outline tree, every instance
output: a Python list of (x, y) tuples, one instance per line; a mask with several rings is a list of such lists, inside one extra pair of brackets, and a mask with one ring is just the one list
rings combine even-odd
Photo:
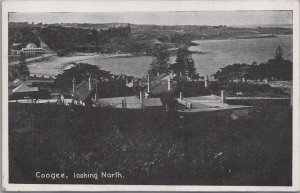
[(19, 74), (18, 65), (9, 65), (9, 70), (8, 75), (9, 81), (12, 81), (18, 78), (19, 76)]
[(275, 53), (275, 59), (280, 60), (284, 59), (283, 58), (283, 50), (280, 45), (279, 45), (276, 50)]
[(25, 77), (29, 76), (29, 71), (28, 67), (26, 63), (26, 58), (24, 53), (22, 51), (21, 53), (18, 66), (19, 74), (21, 76), (24, 78), (27, 78)]
[(93, 43), (95, 48), (95, 50), (93, 50), (98, 52), (99, 50), (99, 32), (97, 30), (93, 29), (92, 29), (90, 33), (89, 42)]
[(8, 72), (9, 77), (9, 81), (12, 81), (18, 78), (25, 79), (29, 76), (29, 71), (28, 67), (26, 63), (26, 58), (24, 53), (22, 51), (19, 59), (19, 63), (15, 65), (9, 65), (9, 74)]
[(158, 72), (160, 74), (163, 73), (167, 73), (169, 68), (169, 61), (170, 57), (168, 51), (163, 47), (159, 45), (154, 49), (153, 56), (155, 57), (150, 65), (150, 67), (148, 71), (148, 74), (151, 76), (156, 76)]
[(193, 79), (197, 76), (196, 71), (196, 67), (195, 69), (193, 58), (192, 60), (191, 54), (187, 61), (186, 65), (186, 69), (187, 75)]
[[(247, 64), (242, 64), (236, 63), (232, 65), (228, 65), (217, 72), (215, 75), (218, 79), (219, 81), (224, 82), (236, 80), (238, 81), (242, 81), (243, 78), (247, 78), (247, 73), (248, 73), (251, 66)], [(250, 76), (249, 74), (248, 76)]]
[(77, 63), (79, 64), (74, 64), (75, 66), (69, 69), (64, 71), (63, 73), (58, 75), (53, 84), (53, 87), (60, 90), (65, 91), (69, 91), (72, 87), (72, 83), (74, 77), (76, 82), (76, 83), (80, 83), (81, 81), (86, 80), (90, 77), (94, 78), (98, 80), (106, 79), (110, 79), (111, 78), (111, 74), (107, 71), (101, 70), (96, 66), (85, 63)]
[(260, 79), (261, 80), (267, 78), (271, 80), (292, 80), (293, 74), (293, 64), (291, 61), (283, 59), (283, 49), (279, 45), (275, 52), (275, 58), (271, 59), (264, 63), (257, 65), (257, 63), (253, 61), (252, 65), (242, 64), (238, 64), (228, 65), (217, 72), (215, 76), (219, 81), (223, 82), (235, 80), (241, 81), (242, 78), (254, 80)]
[(196, 69), (194, 65), (194, 62), (192, 58), (192, 53), (189, 51), (187, 46), (186, 46), (179, 48), (177, 52), (177, 57), (175, 62), (171, 67), (171, 69), (177, 74), (181, 74), (179, 73), (186, 74), (193, 79), (196, 75)]
[(273, 59), (268, 60), (268, 62), (264, 63), (259, 65), (261, 70), (258, 72), (262, 74), (261, 77), (266, 78), (273, 80), (292, 80), (293, 68), (293, 64), (291, 61), (283, 59), (283, 50), (279, 44), (275, 52), (275, 58)]

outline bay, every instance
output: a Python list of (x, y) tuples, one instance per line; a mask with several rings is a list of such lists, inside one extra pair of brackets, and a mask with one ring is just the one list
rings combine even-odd
[[(214, 40), (205, 40), (193, 41), (200, 45), (188, 47), (192, 51), (199, 52), (203, 52), (207, 54), (194, 53), (192, 56), (194, 60), (197, 71), (200, 75), (210, 75), (215, 73), (218, 69), (230, 64), (237, 63), (244, 63), (251, 64), (255, 61), (257, 63), (267, 62), (269, 59), (274, 58), (276, 48), (280, 45), (282, 47), (284, 54), (284, 58), (292, 61), (293, 56), (292, 35), (280, 35), (273, 38), (240, 39)], [(150, 64), (153, 59), (151, 56), (138, 56), (136, 57), (123, 57), (89, 60), (88, 63), (99, 66), (102, 70), (108, 70), (116, 74), (124, 74), (136, 77), (142, 77), (146, 75)], [(176, 57), (172, 56), (169, 61), (174, 64)]]

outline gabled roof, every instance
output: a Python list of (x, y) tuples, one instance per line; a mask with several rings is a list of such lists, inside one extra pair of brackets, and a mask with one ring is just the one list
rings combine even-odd
[(17, 87), (12, 90), (12, 93), (18, 93), (33, 92), (38, 92), (39, 88), (38, 90), (38, 87), (31, 87), (27, 86), (24, 84), (21, 85)]
[[(150, 94), (154, 95), (158, 95), (166, 92), (169, 92), (168, 87), (168, 81), (166, 80), (161, 80), (158, 84), (154, 85), (150, 90)], [(175, 81), (171, 80), (170, 82), (171, 90), (174, 90), (176, 88), (177, 82), (178, 81)]]
[(133, 91), (124, 84), (123, 84), (119, 81), (111, 81), (99, 82), (98, 80), (94, 79), (93, 79), (91, 84), (92, 89), (90, 91), (89, 88), (89, 84), (88, 82), (84, 80), (79, 84), (76, 86), (74, 94), (75, 99), (82, 100), (80, 101), (84, 101), (96, 90), (96, 86), (97, 84), (98, 98), (110, 98), (117, 97), (130, 96), (134, 95)]
[(50, 84), (54, 82), (54, 79), (46, 79), (30, 78), (32, 79), (24, 80), (17, 79), (11, 82), (9, 82), (9, 87), (12, 88), (17, 87), (23, 84), (27, 86), (32, 86), (33, 84), (37, 85), (38, 84)]
[(160, 98), (146, 98), (148, 99), (144, 99), (142, 105), (144, 107), (159, 107), (163, 106), (162, 102)]
[[(152, 85), (153, 85), (157, 84), (167, 76), (165, 73), (163, 73), (158, 76), (150, 77), (151, 86)], [(147, 77), (143, 77), (143, 79), (141, 81), (141, 86), (147, 86), (148, 82), (148, 77), (146, 76)]]
[(25, 81), (18, 79), (13, 80), (15, 81), (9, 82), (9, 87), (17, 87), (23, 84), (28, 86), (32, 85), (32, 82)]
[(92, 82), (92, 88), (93, 89), (89, 90), (89, 83), (86, 81), (84, 80), (75, 87), (74, 98), (79, 100), (81, 101), (85, 101), (90, 95), (93, 91), (95, 87), (93, 86), (97, 83), (94, 82), (94, 85)]

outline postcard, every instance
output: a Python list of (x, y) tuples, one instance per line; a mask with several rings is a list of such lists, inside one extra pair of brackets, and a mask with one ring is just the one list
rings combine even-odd
[(2, 8), (2, 182), (2, 191), (300, 191), (299, 165), (300, 161), (299, 102), (299, 1), (133, 1), (13, 1), (3, 1)]

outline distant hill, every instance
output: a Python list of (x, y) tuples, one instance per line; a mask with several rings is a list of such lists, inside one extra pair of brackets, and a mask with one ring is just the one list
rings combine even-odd
[[(53, 50), (68, 52), (77, 51), (84, 52), (121, 53), (144, 54), (150, 55), (157, 44), (163, 45), (167, 48), (176, 48), (183, 44), (192, 45), (191, 41), (203, 39), (225, 39), (248, 38), (274, 37), (277, 35), (290, 35), (294, 33), (292, 28), (268, 26), (264, 27), (246, 26), (240, 26), (232, 27), (224, 25), (215, 26), (197, 25), (175, 25), (171, 26), (161, 25), (141, 25), (126, 23), (101, 23), (97, 24), (91, 23), (74, 23), (48, 24), (16, 23), (9, 23), (9, 29), (10, 45), (15, 42), (15, 31), (22, 31), (30, 37), (32, 36), (32, 31), (39, 30), (41, 39)], [(32, 38), (27, 38), (18, 41), (25, 44), (29, 41), (33, 41)]]
[(235, 27), (250, 28), (259, 28), (257, 27), (266, 28), (288, 28), (292, 29), (293, 28), (293, 24), (263, 24), (261, 25), (242, 25), (232, 26), (230, 27)]

